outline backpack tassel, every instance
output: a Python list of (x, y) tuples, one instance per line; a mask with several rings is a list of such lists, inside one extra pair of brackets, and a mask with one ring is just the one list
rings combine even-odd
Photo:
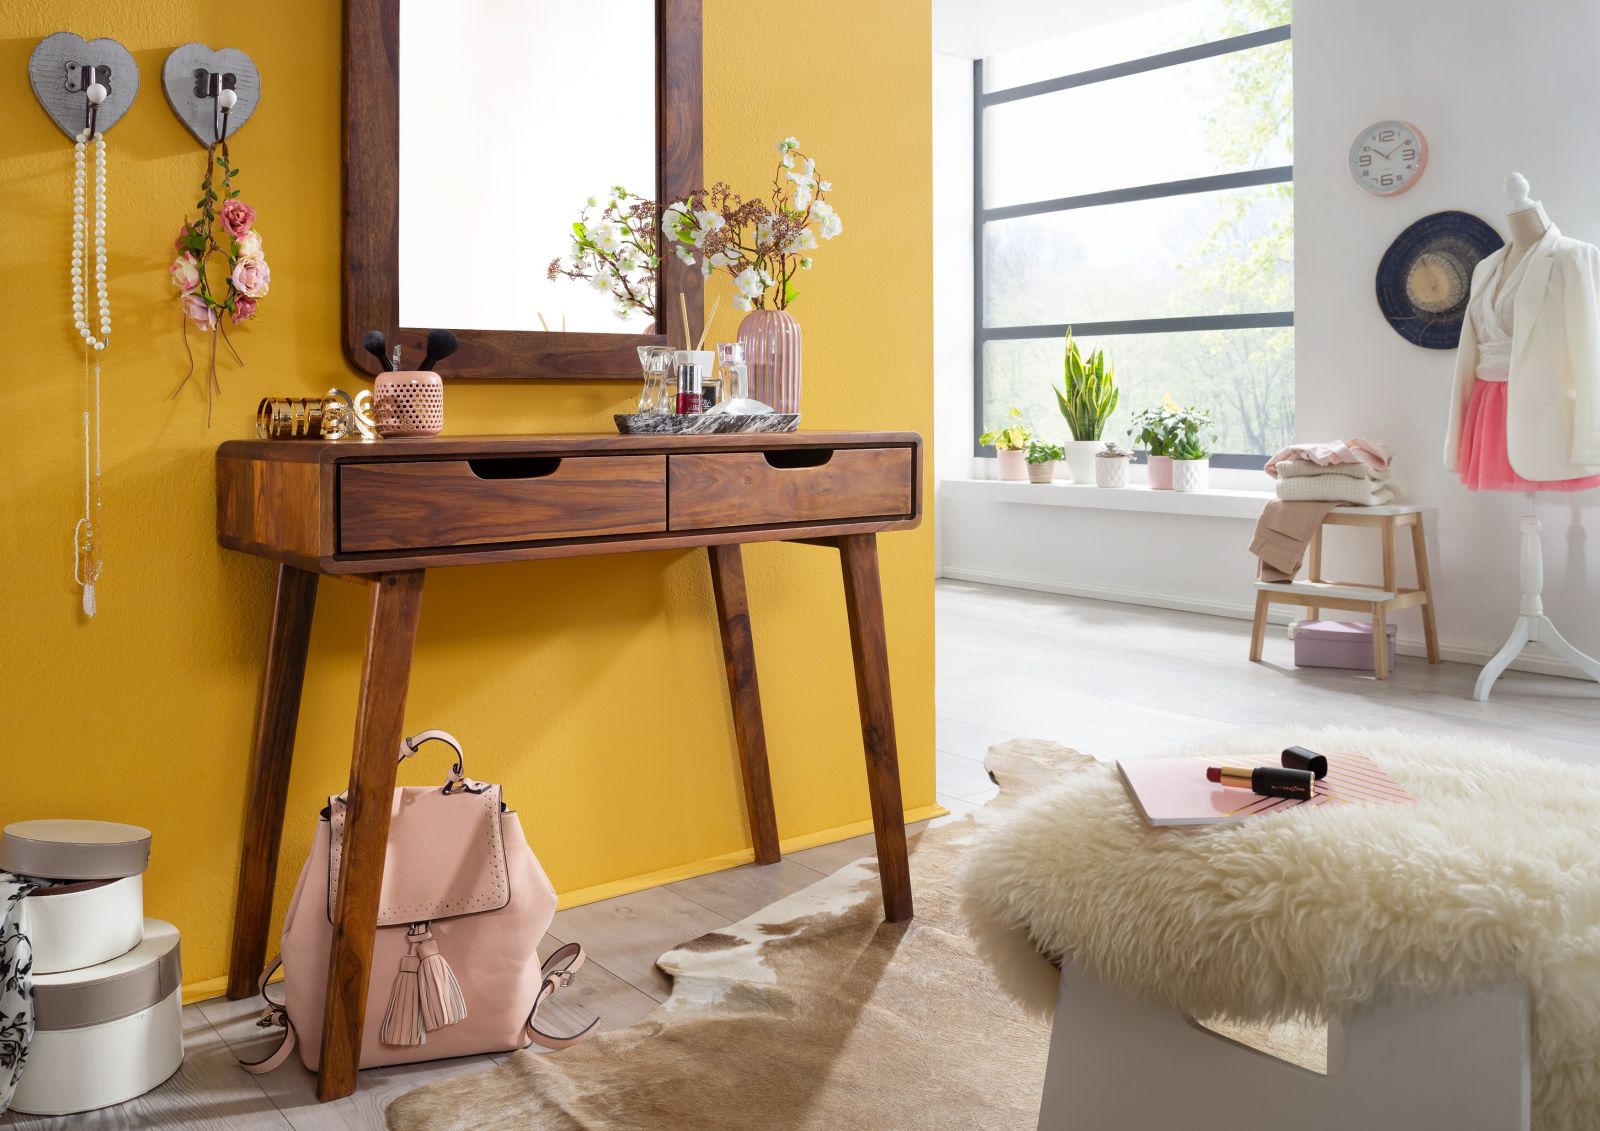
[(424, 1027), (430, 1031), (452, 1025), (467, 1019), (467, 1007), (457, 979), (447, 961), (439, 952), (430, 932), (424, 927), (419, 935), (407, 934), (420, 961), (419, 981), (421, 1010)]
[(383, 1044), (394, 1046), (414, 1046), (426, 1043), (426, 1036), (421, 1023), (419, 976), (420, 960), (415, 956), (414, 947), (401, 959), (399, 972), (394, 982), (379, 1037)]
[(448, 963), (439, 952), (428, 924), (413, 924), (407, 935), (408, 950), (401, 960), (380, 1033), (382, 1043), (393, 1046), (413, 1046), (426, 1044), (426, 1032), (458, 1023), (467, 1017), (467, 1007), (458, 982)]

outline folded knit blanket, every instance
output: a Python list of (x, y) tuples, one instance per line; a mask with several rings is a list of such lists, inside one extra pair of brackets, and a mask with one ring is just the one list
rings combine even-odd
[(1357, 479), (1387, 480), (1390, 474), (1387, 468), (1379, 469), (1363, 463), (1345, 464), (1318, 464), (1309, 460), (1289, 459), (1275, 464), (1276, 475), (1281, 479), (1329, 474), (1342, 475)]
[(1346, 475), (1332, 473), (1328, 474), (1283, 478), (1276, 483), (1276, 493), (1278, 498), (1290, 501), (1332, 501), (1364, 506), (1384, 505), (1393, 502), (1397, 496), (1390, 482), (1351, 478)]

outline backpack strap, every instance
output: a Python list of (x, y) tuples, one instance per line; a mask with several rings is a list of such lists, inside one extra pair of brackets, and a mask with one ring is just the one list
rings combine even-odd
[(550, 1049), (562, 1049), (578, 1043), (590, 1037), (598, 1024), (598, 1017), (578, 1033), (567, 1037), (557, 1037), (542, 1031), (536, 1024), (537, 1014), (542, 1004), (560, 988), (570, 986), (574, 975), (584, 965), (585, 957), (581, 944), (569, 943), (557, 949), (542, 965), (543, 980), (524, 1030), (524, 1035), (528, 1041)]
[[(549, 1049), (560, 1049), (572, 1046), (592, 1036), (598, 1024), (598, 1017), (576, 1035), (559, 1037), (543, 1032), (536, 1024), (538, 1010), (557, 990), (571, 985), (574, 975), (585, 963), (585, 955), (580, 944), (568, 943), (557, 949), (542, 965), (542, 982), (524, 1029), (525, 1039)], [(284, 1004), (273, 1000), (267, 992), (268, 980), (282, 965), (281, 957), (276, 957), (258, 979), (258, 987), (267, 1006), (256, 1025), (263, 1028), (281, 1026), (286, 1031), (283, 1041), (271, 1054), (257, 1062), (240, 1062), (245, 1071), (258, 1075), (270, 1072), (286, 1063), (297, 1046), (297, 1035)]]
[(270, 978), (282, 965), (281, 957), (275, 957), (258, 979), (258, 989), (267, 1006), (257, 1023), (258, 1027), (265, 1028), (279, 1026), (285, 1028), (285, 1035), (278, 1048), (262, 1060), (255, 1062), (240, 1061), (241, 1068), (252, 1074), (261, 1075), (274, 1070), (286, 1062), (297, 1046), (297, 1034), (289, 1018), (285, 1004), (271, 999), (267, 991), (267, 985)]

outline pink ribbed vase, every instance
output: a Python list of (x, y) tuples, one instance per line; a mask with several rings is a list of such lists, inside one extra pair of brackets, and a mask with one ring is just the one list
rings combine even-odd
[(747, 314), (739, 325), (737, 336), (744, 349), (748, 367), (750, 396), (771, 406), (778, 413), (799, 413), (801, 386), (801, 326), (791, 315), (782, 310), (754, 310)]

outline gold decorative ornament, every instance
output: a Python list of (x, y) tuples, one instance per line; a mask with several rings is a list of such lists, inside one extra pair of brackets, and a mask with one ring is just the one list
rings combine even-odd
[(330, 389), (322, 398), (263, 398), (257, 406), (256, 433), (260, 439), (282, 439), (371, 440), (378, 438), (373, 416), (373, 393), (364, 390), (353, 397), (341, 389)]

